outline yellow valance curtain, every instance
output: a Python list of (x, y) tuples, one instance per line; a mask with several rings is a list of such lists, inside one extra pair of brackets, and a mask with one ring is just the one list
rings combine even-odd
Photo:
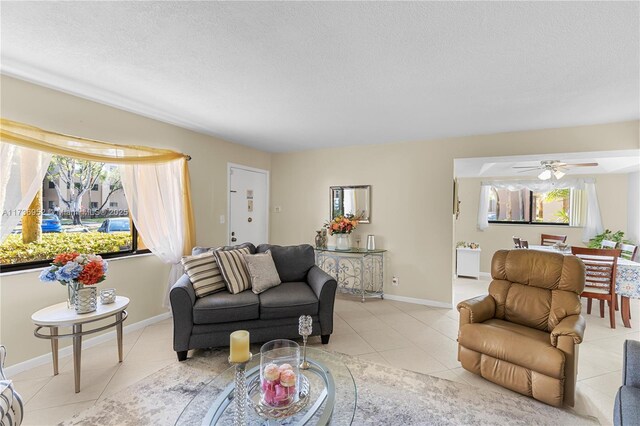
[[(52, 154), (77, 158), (92, 161), (117, 164), (126, 171), (122, 176), (147, 175), (146, 179), (138, 179), (128, 185), (123, 181), (125, 188), (125, 197), (137, 207), (131, 210), (133, 220), (145, 241), (160, 240), (160, 235), (151, 235), (172, 232), (181, 234), (181, 252), (188, 255), (195, 243), (195, 230), (191, 199), (188, 165), (189, 155), (169, 150), (139, 146), (127, 146), (88, 139), (47, 131), (36, 127), (2, 118), (0, 122), (0, 144), (17, 146), (28, 152), (32, 151)], [(173, 247), (174, 256), (169, 256), (169, 250), (149, 247), (156, 255), (169, 263), (175, 263), (177, 247)], [(174, 204), (179, 201), (172, 216), (166, 213), (164, 217), (158, 218), (171, 207), (163, 205), (163, 195), (170, 192)], [(156, 200), (154, 205), (146, 198), (147, 202), (141, 203), (133, 201), (140, 199), (144, 192), (158, 194), (160, 199)], [(151, 226), (142, 223), (145, 218), (158, 222)], [(9, 157), (1, 159), (4, 167), (12, 167), (7, 162), (11, 161)], [(168, 188), (168, 182), (173, 182), (172, 188)], [(152, 173), (159, 178), (150, 178)], [(159, 182), (163, 181), (162, 188)]]
[(23, 147), (59, 155), (73, 157), (85, 160), (122, 164), (161, 163), (176, 160), (183, 158), (190, 159), (188, 155), (169, 150), (139, 146), (126, 146), (67, 135), (40, 129), (36, 127), (2, 118), (0, 122), (0, 137), (2, 141)]

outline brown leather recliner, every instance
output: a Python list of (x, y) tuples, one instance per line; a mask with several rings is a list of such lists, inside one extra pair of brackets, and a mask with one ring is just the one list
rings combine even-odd
[(493, 280), (489, 287), (489, 294), (459, 303), (460, 323), (458, 335), (458, 359), (465, 369), (501, 386), (554, 406), (574, 405), (578, 358), (578, 344), (582, 341), (586, 320), (580, 315), (581, 309), (580, 295), (583, 291), (585, 280), (585, 267), (577, 257), (532, 250), (500, 250), (493, 255), (491, 271)]

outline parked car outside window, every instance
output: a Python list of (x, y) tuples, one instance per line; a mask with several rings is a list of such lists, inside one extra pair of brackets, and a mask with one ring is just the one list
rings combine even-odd
[(57, 215), (53, 214), (43, 214), (41, 228), (43, 233), (46, 232), (61, 232), (62, 228), (60, 220)]
[(101, 225), (98, 229), (98, 232), (108, 233), (117, 232), (131, 232), (130, 226), (130, 222), (129, 218), (111, 218), (109, 219), (105, 219)]

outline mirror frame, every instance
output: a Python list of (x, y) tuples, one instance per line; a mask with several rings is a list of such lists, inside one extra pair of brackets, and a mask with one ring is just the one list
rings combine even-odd
[(369, 214), (367, 220), (360, 220), (359, 223), (366, 224), (371, 223), (371, 217), (372, 211), (371, 204), (372, 206), (371, 193), (371, 185), (345, 185), (341, 186), (330, 186), (330, 215), (329, 213), (330, 220), (334, 220), (333, 211), (333, 194), (334, 190), (339, 189), (364, 189), (367, 191), (368, 205), (368, 210)]

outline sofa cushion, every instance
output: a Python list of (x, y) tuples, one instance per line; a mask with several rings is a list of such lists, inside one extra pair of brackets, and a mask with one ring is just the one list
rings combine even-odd
[(259, 294), (270, 288), (274, 287), (282, 283), (278, 274), (270, 251), (265, 252), (267, 253), (247, 254), (243, 255), (251, 281), (251, 289), (255, 294)]
[(226, 289), (225, 281), (218, 266), (216, 259), (212, 251), (207, 251), (198, 255), (186, 256), (182, 258), (181, 262), (192, 284), (197, 297), (202, 297)]
[(563, 379), (565, 358), (563, 352), (551, 345), (550, 334), (543, 331), (497, 319), (492, 319), (482, 323), (474, 323), (463, 325), (459, 331), (458, 341), (460, 345), (472, 350), (537, 372), (558, 379)]
[(295, 246), (280, 246), (274, 245), (262, 244), (256, 249), (260, 253), (270, 250), (279, 275), (282, 282), (286, 282), (305, 281), (308, 272), (315, 264), (315, 253), (313, 247), (307, 244)]
[(228, 322), (259, 319), (259, 301), (258, 296), (248, 289), (238, 294), (231, 294), (227, 292), (219, 292), (196, 300), (193, 309), (193, 319), (195, 324), (227, 323)]
[(244, 248), (229, 250), (216, 250), (214, 253), (218, 266), (223, 276), (228, 290), (233, 294), (237, 294), (251, 288), (251, 281), (243, 255), (250, 254), (249, 248), (245, 247)]
[(314, 293), (307, 283), (303, 282), (283, 282), (283, 283), (264, 292), (259, 295), (260, 303), (260, 319), (269, 319), (295, 317), (302, 315), (314, 315), (318, 313), (318, 300)]

